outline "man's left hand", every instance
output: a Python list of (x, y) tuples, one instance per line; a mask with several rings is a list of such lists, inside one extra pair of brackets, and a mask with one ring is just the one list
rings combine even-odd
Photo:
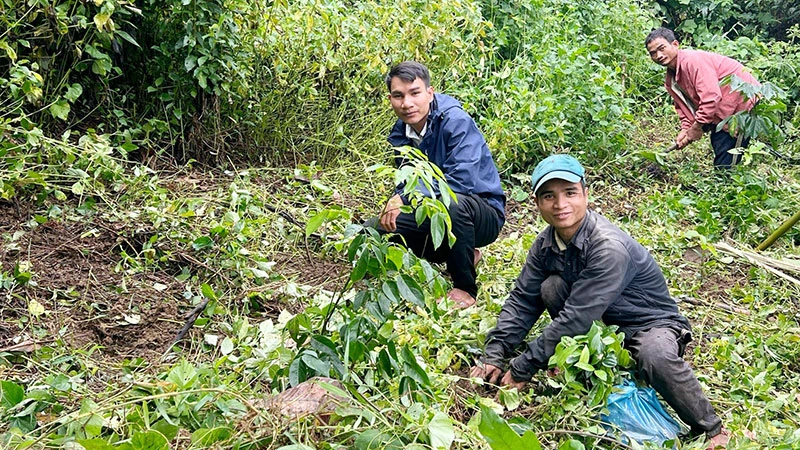
[(527, 383), (526, 381), (515, 381), (509, 369), (504, 375), (500, 383), (501, 386), (506, 386), (512, 388), (516, 388), (519, 392), (524, 388)]

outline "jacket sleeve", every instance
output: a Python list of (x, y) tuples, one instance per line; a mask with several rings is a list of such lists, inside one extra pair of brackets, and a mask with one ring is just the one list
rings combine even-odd
[(446, 145), (446, 158), (442, 169), (449, 186), (456, 192), (470, 194), (475, 192), (475, 180), (479, 176), (480, 164), (483, 150), (487, 145), (484, 137), (471, 117), (461, 109), (449, 111), (442, 128)]
[(506, 365), (507, 360), (524, 340), (533, 326), (545, 309), (540, 297), (540, 287), (545, 275), (541, 269), (537, 247), (542, 246), (538, 238), (529, 251), (525, 264), (516, 281), (515, 286), (502, 308), (495, 327), (488, 335), (485, 348), (483, 362), (502, 368)]
[(555, 348), (563, 336), (573, 336), (587, 333), (594, 320), (601, 320), (608, 306), (617, 299), (636, 274), (629, 253), (622, 243), (617, 241), (606, 241), (594, 249), (589, 249), (590, 254), (586, 256), (587, 265), (581, 272), (579, 279), (572, 286), (571, 291), (560, 314), (543, 330), (542, 334), (529, 343), (525, 352), (511, 361), (511, 374), (516, 381), (527, 381), (539, 370), (546, 369), (550, 358), (555, 352)]

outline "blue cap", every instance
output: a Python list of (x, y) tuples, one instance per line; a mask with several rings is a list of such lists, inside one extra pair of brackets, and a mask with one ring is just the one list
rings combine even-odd
[(552, 179), (562, 179), (572, 183), (576, 183), (582, 180), (585, 174), (585, 170), (577, 159), (567, 154), (556, 154), (548, 157), (538, 163), (531, 177), (534, 188), (534, 196), (543, 184)]

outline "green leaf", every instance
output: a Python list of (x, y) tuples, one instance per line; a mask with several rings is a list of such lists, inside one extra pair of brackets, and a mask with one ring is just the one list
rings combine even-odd
[(134, 432), (129, 443), (125, 443), (117, 447), (122, 450), (169, 450), (169, 446), (165, 436), (154, 430), (150, 430), (146, 432)]
[(73, 83), (73, 84), (67, 87), (67, 91), (64, 96), (69, 102), (74, 103), (82, 93), (83, 89), (81, 85), (77, 83)]
[(53, 117), (66, 121), (68, 117), (70, 111), (70, 107), (67, 100), (62, 99), (50, 105), (49, 111)]
[(585, 450), (584, 444), (574, 439), (571, 439), (559, 445), (558, 450)]
[(425, 306), (423, 293), (417, 282), (407, 275), (403, 274), (395, 277), (400, 295), (406, 300), (411, 302), (419, 306), (423, 307)]
[(395, 280), (387, 280), (381, 285), (381, 290), (383, 293), (392, 303), (397, 304), (402, 303), (402, 298), (399, 292), (398, 285)]
[(214, 241), (211, 237), (207, 236), (203, 236), (194, 240), (192, 244), (192, 248), (197, 251), (214, 247)]
[(430, 437), (430, 445), (435, 449), (450, 449), (455, 437), (452, 419), (447, 415), (439, 411), (437, 411), (434, 416), (428, 424), (428, 430)]
[(120, 37), (138, 48), (142, 48), (139, 45), (132, 36), (128, 33), (122, 30), (115, 30), (115, 35)]
[(527, 431), (521, 436), (516, 433), (511, 427), (490, 408), (481, 404), (481, 420), (478, 428), (481, 434), (493, 450), (541, 450), (542, 448), (537, 436), (532, 431)]
[(427, 374), (417, 361), (415, 356), (407, 344), (402, 348), (401, 352), (403, 368), (406, 375), (421, 385), (426, 386), (430, 386), (430, 380)]
[(354, 441), (354, 447), (358, 450), (402, 450), (404, 446), (401, 440), (395, 436), (374, 429), (370, 429), (361, 433)]
[(434, 248), (438, 248), (441, 246), (447, 231), (446, 224), (446, 215), (440, 212), (436, 212), (431, 218), (431, 225), (430, 227)]
[(312, 234), (323, 224), (326, 219), (328, 215), (328, 210), (322, 210), (310, 219), (307, 223), (305, 229), (305, 233), (306, 239)]
[(392, 263), (393, 269), (398, 270), (403, 267), (403, 256), (405, 255), (406, 251), (396, 246), (390, 246), (387, 250), (386, 257), (387, 261)]
[(585, 364), (589, 362), (590, 358), (590, 352), (589, 348), (584, 346), (581, 351), (580, 357), (578, 362), (580, 363), (584, 363)]
[(210, 429), (201, 428), (193, 432), (191, 436), (191, 443), (202, 448), (212, 447), (215, 443), (227, 441), (233, 434), (232, 430), (227, 427), (218, 427)]
[(113, 445), (109, 444), (106, 440), (100, 439), (80, 439), (76, 441), (86, 450), (114, 450), (115, 448)]
[(0, 405), (7, 409), (8, 409), (20, 403), (24, 398), (24, 389), (18, 384), (8, 381), (0, 381)]
[(215, 292), (211, 286), (204, 282), (201, 286), (201, 292), (204, 297), (211, 300), (218, 300), (217, 296)]
[(363, 279), (366, 274), (368, 268), (370, 256), (367, 251), (362, 252), (362, 253), (357, 261), (355, 266), (351, 272), (350, 277), (351, 282), (354, 283)]

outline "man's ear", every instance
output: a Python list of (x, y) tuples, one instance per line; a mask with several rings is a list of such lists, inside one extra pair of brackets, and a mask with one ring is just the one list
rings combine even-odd
[(679, 45), (680, 45), (678, 40), (673, 40), (670, 44), (675, 47), (679, 47)]

